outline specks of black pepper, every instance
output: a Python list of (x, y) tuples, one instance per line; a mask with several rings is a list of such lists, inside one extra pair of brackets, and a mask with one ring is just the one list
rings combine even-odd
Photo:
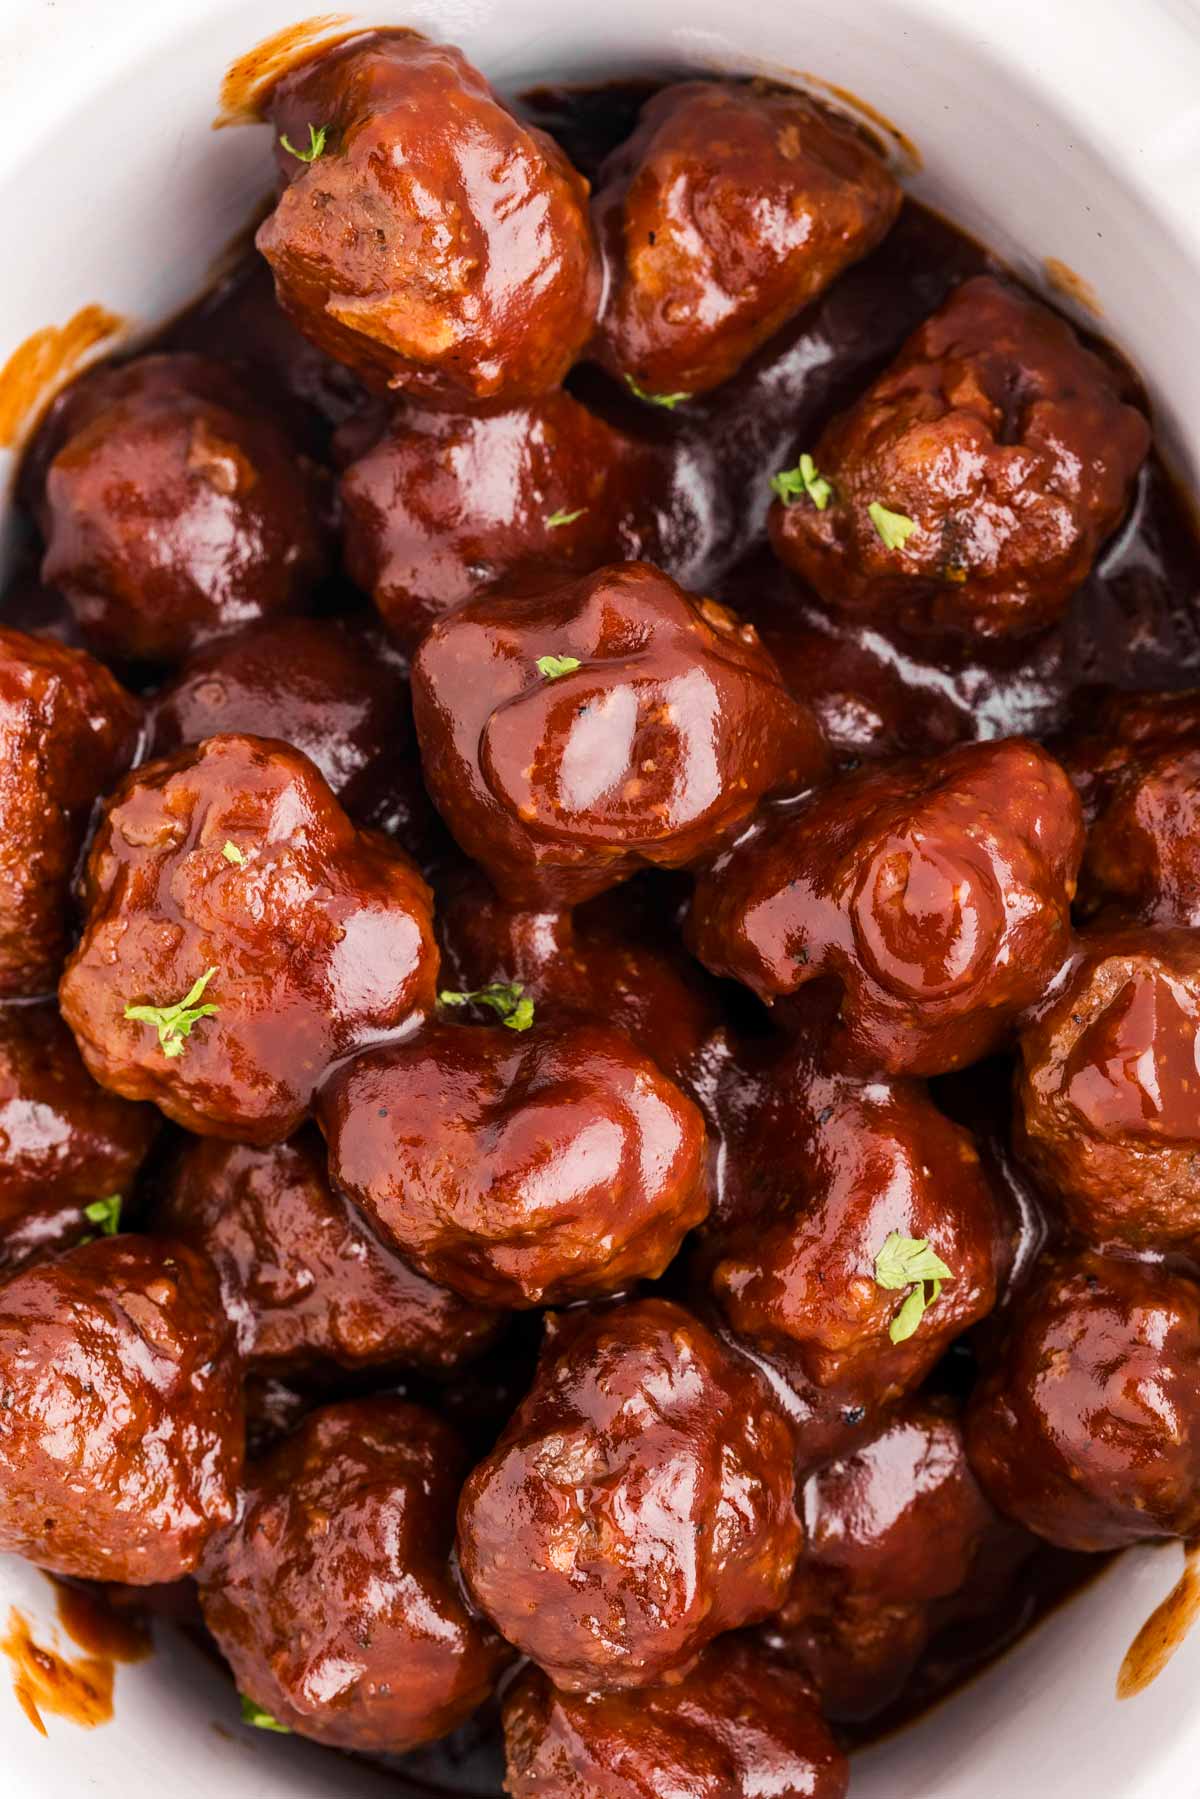
[(50, 1534), (54, 1531), (56, 1522), (54, 1518), (48, 1518), (43, 1520), (43, 1531)]
[(1099, 1278), (1093, 1273), (1088, 1273), (1085, 1277), (1085, 1283), (1090, 1291), (1095, 1291), (1099, 1288), (1100, 1284)]
[(1082, 1015), (1078, 1014), (1072, 1014), (1072, 1023), (1080, 1027), (1084, 1021)]
[(389, 1115), (389, 1111), (387, 1107), (378, 1108), (377, 1116), (381, 1118), (386, 1119)]
[(822, 1109), (818, 1115), (817, 1122), (820, 1126), (826, 1124), (833, 1115), (834, 1109), (833, 1105), (827, 1105)]
[(855, 1426), (861, 1423), (865, 1417), (865, 1408), (858, 1405), (843, 1407), (841, 1414), (842, 1422), (848, 1426)]
[(802, 966), (808, 965), (809, 960), (809, 954), (806, 948), (801, 947), (798, 951), (795, 960)]
[(654, 246), (656, 242), (656, 233), (651, 229), (648, 233), (648, 243), (652, 246)]

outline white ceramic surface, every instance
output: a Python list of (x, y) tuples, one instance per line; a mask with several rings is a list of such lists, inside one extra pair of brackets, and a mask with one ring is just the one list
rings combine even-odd
[[(386, 0), (355, 16), (364, 24), (403, 22), (461, 44), (498, 84), (515, 90), (535, 79), (592, 76), (650, 67), (810, 72), (867, 98), (920, 146), (925, 168), (909, 185), (999, 248), (1036, 281), (1046, 256), (1067, 263), (1101, 299), (1106, 328), (1150, 378), (1158, 421), (1185, 472), (1200, 472), (1200, 14), (1196, 0), (852, 0), (821, 6), (786, 0), (617, 0), (587, 8), (557, 0)], [(0, 364), (29, 333), (96, 301), (147, 329), (193, 294), (268, 183), (264, 129), (211, 130), (221, 75), (234, 57), (303, 14), (298, 0), (0, 0), (0, 212), (8, 245), (0, 291)], [(1119, 1706), (1114, 1681), (1125, 1647), (1182, 1565), (1177, 1546), (1136, 1553), (925, 1722), (858, 1759), (853, 1799), (1200, 1799), (1200, 1632), (1144, 1697)], [(294, 1742), (240, 1729), (227, 1687), (181, 1641), (118, 1676), (115, 1722), (91, 1735), (50, 1719), (47, 1740), (31, 1730), (0, 1671), (0, 1799), (116, 1799), (152, 1790), (176, 1799), (341, 1799), (397, 1792), (396, 1785)], [(0, 1560), (0, 1622), (19, 1603), (50, 1641), (54, 1608), (47, 1583), (29, 1569)]]

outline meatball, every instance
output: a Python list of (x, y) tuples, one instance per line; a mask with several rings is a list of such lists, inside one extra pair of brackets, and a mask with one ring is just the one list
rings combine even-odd
[(680, 867), (711, 853), (746, 819), (765, 792), (809, 781), (826, 767), (826, 750), (812, 715), (792, 700), (753, 629), (713, 602), (693, 597), (647, 563), (608, 567), (551, 593), (531, 598), (479, 596), (431, 626), (412, 665), (414, 710), (427, 787), (462, 849), (481, 864), (502, 896), (513, 903), (576, 903), (616, 884), (643, 866)]
[(967, 1448), (975, 1475), (998, 1508), (1033, 1532), (1066, 1549), (1103, 1552), (1155, 1537), (1192, 1536), (1200, 1525), (1200, 1286), (1150, 1263), (1113, 1260), (1088, 1252), (1046, 1264), (1010, 1315), (995, 1366), (978, 1385), (967, 1413)]
[(9, 1277), (0, 1291), (0, 1550), (18, 1553), (61, 1575), (138, 1585), (169, 1582), (193, 1571), (208, 1536), (233, 1518), (244, 1447), (240, 1373), (232, 1328), (223, 1315), (217, 1277), (206, 1259), (184, 1245), (121, 1235), (99, 1239)]
[(746, 1799), (747, 1795), (770, 1795), (772, 1799), (843, 1799), (848, 1789), (849, 1765), (826, 1728), (803, 1676), (772, 1661), (745, 1639), (730, 1638), (710, 1646), (691, 1672), (674, 1684), (627, 1693), (560, 1693), (535, 1669), (527, 1670), (508, 1693), (504, 1706), (508, 1793), (515, 1799), (664, 1799)]
[[(901, 1395), (919, 1385), (954, 1340), (991, 1311), (1011, 1252), (1005, 1240), (1005, 1224), (971, 1136), (937, 1110), (920, 1082), (904, 1079), (864, 1081), (828, 1071), (819, 1029), (750, 1063), (744, 1054), (730, 1064), (723, 1084), (734, 1089), (733, 1107), (719, 1096), (724, 1132), (722, 1224), (706, 1252), (714, 1298), (733, 1331), (781, 1355), (825, 1401), (818, 1413), (847, 1412), (868, 1424)], [(828, 1446), (817, 1421), (799, 1438), (802, 1462), (811, 1466)]]
[(706, 1643), (723, 1631), (764, 1617), (780, 1604), (801, 1542), (794, 1505), (791, 1432), (756, 1375), (681, 1306), (654, 1298), (570, 1320), (557, 1341), (553, 1335), (533, 1386), (492, 1453), (468, 1478), (459, 1507), (459, 1555), (474, 1596), (504, 1634), (567, 1691), (646, 1686), (683, 1671)]
[(336, 1075), (320, 1099), (320, 1119), (329, 1143), (331, 1179), (365, 1214), (374, 1228), (430, 1279), (483, 1305), (529, 1307), (616, 1291), (641, 1277), (661, 1274), (685, 1235), (707, 1212), (704, 1122), (696, 1107), (621, 1033), (600, 1025), (536, 1023), (524, 1032), (489, 1026), (433, 1025), (409, 1041), (364, 1053)]
[(1145, 1248), (1200, 1240), (1200, 943), (1195, 931), (1134, 929), (1082, 939), (1067, 980), (1052, 1004), (1020, 1038), (1022, 1065), (1017, 1088), (1017, 1143), (1021, 1153), (1077, 1231), (1091, 1242), (1117, 1241)]
[(204, 1621), (232, 1668), (241, 1691), (282, 1725), (331, 1746), (360, 1751), (398, 1753), (441, 1736), (460, 1723), (489, 1696), (510, 1652), (466, 1607), (457, 1589), (452, 1560), (454, 1502), (466, 1463), (463, 1447), (453, 1430), (429, 1412), (398, 1399), (382, 1397), (331, 1405), (312, 1414), (265, 1458), (249, 1467), (238, 1522), (211, 1544), (199, 1576)]
[(1021, 1012), (1040, 998), (1068, 954), (1069, 910), (1084, 839), (1078, 801), (1064, 770), (1035, 744), (1016, 739), (959, 746), (930, 761), (903, 761), (855, 773), (742, 842), (698, 879), (690, 923), (691, 946), (714, 973), (737, 977), (768, 1002), (820, 977), (835, 977), (841, 985), (841, 1015), (835, 1048), (848, 1063), (870, 1070), (936, 1075), (978, 1059), (1006, 1043)]
[(899, 1696), (950, 1599), (967, 1584), (979, 1555), (999, 1525), (967, 1462), (961, 1425), (950, 1403), (939, 1398), (914, 1401), (856, 1452), (833, 1461), (811, 1474), (801, 1494), (806, 1537), (785, 1605), (765, 1630), (768, 1641), (802, 1666), (814, 1681), (825, 1713), (840, 1720), (864, 1719), (877, 1713)]
[(432, 1005), (437, 967), (428, 890), (410, 861), (381, 838), (355, 831), (309, 758), (277, 741), (227, 734), (142, 769), (117, 791), (99, 830), (87, 865), (88, 922), (59, 987), (61, 1007), (94, 1078), (128, 1098), (153, 1099), (173, 1120), (198, 1133), (265, 1145), (295, 1132), (330, 1066), (384, 1032), (404, 1026)]
[(317, 469), (295, 454), (286, 430), (258, 407), (233, 371), (200, 357), (155, 355), (89, 377), (50, 424), (58, 448), (49, 463), (38, 509), (46, 544), (41, 578), (64, 593), (90, 646), (100, 654), (126, 661), (177, 662), (223, 633), (302, 606), (329, 563), (324, 495)]
[(480, 1352), (498, 1332), (497, 1316), (467, 1303), (413, 1271), (374, 1235), (359, 1212), (328, 1185), (322, 1141), (308, 1130), (290, 1142), (262, 1149), (212, 1140), (194, 1140), (178, 1159), (156, 1227), (206, 1253), (220, 1273), (225, 1310), (238, 1326), (243, 1357), (254, 1369), (289, 1370), (324, 1361), (351, 1368), (390, 1362), (435, 1370), (448, 1369)]
[(647, 101), (634, 134), (609, 157), (601, 172), (595, 212), (609, 267), (608, 292), (594, 353), (619, 376), (651, 397), (695, 394), (725, 382), (758, 347), (884, 237), (900, 209), (901, 189), (857, 128), (821, 109), (805, 94), (762, 85), (694, 81), (664, 88)]
[(702, 1077), (705, 1054), (721, 1024), (721, 1010), (714, 985), (657, 920), (646, 920), (644, 907), (628, 904), (628, 887), (576, 909), (533, 910), (506, 906), (473, 868), (466, 868), (449, 877), (438, 893), (436, 922), (442, 954), (442, 987), (467, 994), (507, 985), (532, 1002), (538, 1021), (572, 1016), (611, 1023), (633, 1039), (680, 1086), (694, 1098)]
[(914, 632), (996, 639), (1026, 635), (1054, 624), (1090, 571), (1098, 550), (1126, 512), (1133, 481), (1152, 441), (1148, 421), (1125, 397), (1126, 384), (1111, 367), (1083, 346), (1062, 318), (988, 275), (960, 285), (860, 399), (826, 427), (810, 459), (799, 463), (793, 488), (773, 504), (769, 522), (774, 550), (837, 612), (861, 615)]
[(0, 626), (0, 999), (37, 995), (53, 988), (68, 946), (71, 921), (69, 886), (94, 801), (127, 769), (137, 750), (141, 715), (138, 702), (86, 653)]
[(556, 388), (591, 335), (600, 291), (599, 261), (588, 220), (586, 185), (548, 135), (520, 123), (460, 52), (399, 29), (361, 33), (289, 70), (273, 90), (269, 107), (283, 192), (255, 239), (274, 272), (277, 299), (285, 314), (312, 340), (368, 382), (456, 409), (510, 405)]
[(346, 567), (352, 579), (372, 596), (390, 630), (402, 645), (414, 647), (432, 621), (481, 590), (537, 592), (617, 558), (647, 555), (660, 560), (673, 538), (664, 510), (670, 475), (660, 456), (647, 445), (636, 445), (564, 392), (558, 390), (522, 407), (483, 417), (409, 410), (395, 417), (374, 443), (346, 467), (341, 483)]
[(403, 663), (376, 634), (347, 620), (285, 619), (262, 624), (197, 653), (151, 703), (149, 722), (149, 754), (162, 757), (215, 735), (240, 732), (277, 738), (304, 752), (314, 762), (354, 822), (390, 828), (403, 836), (425, 805)]
[(154, 1136), (158, 1115), (149, 1107), (131, 1104), (94, 1084), (83, 1065), (73, 1038), (52, 1003), (0, 1007), (0, 1273), (5, 1273), (36, 1254), (59, 1248), (95, 1230), (85, 1214), (89, 1205), (127, 1194)]
[(1200, 926), (1200, 690), (1183, 693), (1111, 695), (1094, 710), (1089, 732), (1061, 746), (1060, 754), (1081, 795), (1088, 832), (1080, 880), (1080, 910), (1086, 915), (1103, 914), (1162, 926)]

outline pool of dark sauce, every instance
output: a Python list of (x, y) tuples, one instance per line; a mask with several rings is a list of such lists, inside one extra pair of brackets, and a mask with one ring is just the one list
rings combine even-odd
[[(955, 285), (974, 273), (1003, 267), (985, 249), (927, 208), (910, 201), (889, 237), (718, 391), (667, 413), (644, 407), (594, 368), (580, 367), (568, 382), (577, 395), (634, 434), (668, 444), (677, 459), (673, 501), (687, 516), (685, 565), (671, 570), (683, 583), (727, 602), (756, 623), (794, 687), (815, 705), (844, 764), (905, 751), (932, 752), (961, 739), (1025, 733), (1048, 738), (1066, 726), (1099, 686), (1177, 688), (1200, 683), (1200, 542), (1190, 505), (1155, 454), (1142, 470), (1132, 511), (1059, 627), (1036, 640), (977, 660), (969, 653), (904, 642), (875, 625), (837, 623), (823, 615), (799, 580), (774, 562), (764, 531), (770, 477), (814, 444), (828, 416), (854, 399)], [(268, 270), (249, 248), (209, 295), (161, 333), (154, 348), (196, 350), (239, 361), (257, 383), (298, 407), (296, 427), (321, 454), (333, 427), (352, 415), (363, 399), (356, 382), (309, 349), (273, 308)], [(937, 1634), (903, 1696), (853, 1738), (860, 1742), (890, 1732), (946, 1696), (1108, 1564), (1108, 1558), (1064, 1555), (1044, 1547), (1007, 1581), (1002, 1608)], [(500, 1799), (503, 1773), (497, 1710), (491, 1706), (455, 1735), (424, 1751), (385, 1762), (393, 1790), (414, 1799)], [(605, 153), (627, 135), (652, 84), (628, 83), (585, 89), (541, 89), (524, 97), (524, 111), (556, 137), (592, 179)], [(68, 632), (60, 605), (34, 579), (36, 544), (30, 531), (30, 556), (0, 604), (4, 623)], [(966, 1387), (974, 1370), (970, 1346), (957, 1346), (934, 1379)], [(475, 1421), (493, 1436), (515, 1403), (513, 1384), (498, 1381), (494, 1417)], [(1018, 1194), (1027, 1248), (1041, 1240), (1026, 1196)], [(360, 606), (365, 600), (339, 584), (327, 603)], [(988, 1152), (1002, 1178), (1007, 1178), (1003, 1143)], [(988, 1067), (976, 1079), (1006, 1084), (1006, 1071)], [(971, 1110), (965, 1095), (946, 1093), (949, 1110)], [(1190, 1587), (1178, 1609), (1192, 1610)]]

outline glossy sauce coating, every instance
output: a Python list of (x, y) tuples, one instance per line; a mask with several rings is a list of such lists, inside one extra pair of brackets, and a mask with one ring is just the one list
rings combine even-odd
[(288, 435), (223, 365), (196, 357), (155, 355), (99, 372), (72, 391), (46, 425), (47, 448), (57, 446), (46, 472), (40, 519), (46, 544), (41, 578), (65, 595), (91, 648), (122, 661), (176, 662), (223, 633), (302, 606), (328, 564), (323, 481), (315, 467), (294, 454)]
[(952, 1404), (942, 1399), (917, 1399), (854, 1453), (835, 1459), (809, 1476), (800, 1498), (806, 1538), (784, 1606), (763, 1631), (766, 1639), (811, 1676), (826, 1714), (839, 1720), (864, 1718), (880, 1711), (901, 1692), (939, 1619), (939, 1604), (966, 1589), (982, 1545), (1000, 1527), (967, 1462), (961, 1427)]
[(391, 830), (407, 849), (407, 834), (424, 828), (428, 803), (419, 779), (406, 673), (401, 657), (389, 651), (382, 634), (354, 620), (286, 619), (241, 631), (198, 653), (153, 697), (148, 720), (148, 756), (160, 757), (219, 734), (244, 733), (280, 739), (311, 758), (353, 821)]
[(601, 171), (595, 213), (609, 265), (607, 299), (594, 352), (617, 374), (650, 395), (693, 395), (728, 380), (760, 345), (884, 236), (900, 208), (900, 188), (863, 136), (798, 92), (755, 84), (696, 81), (665, 87), (646, 103), (634, 133), (607, 159)]
[(174, 1167), (164, 1204), (155, 1213), (155, 1229), (204, 1251), (219, 1272), (226, 1314), (237, 1323), (242, 1354), (250, 1367), (279, 1372), (332, 1362), (348, 1369), (389, 1363), (445, 1371), (480, 1353), (497, 1334), (500, 1319), (421, 1277), (373, 1234), (360, 1212), (328, 1185), (322, 1140), (310, 1129), (288, 1142), (263, 1149), (212, 1140), (192, 1140)]
[(141, 708), (104, 667), (82, 651), (29, 637), (23, 631), (0, 629), (0, 1000), (42, 994), (53, 989), (67, 949), (72, 920), (69, 887), (92, 805), (128, 767), (138, 747)]
[(152, 1108), (129, 1103), (95, 1084), (85, 1070), (73, 1038), (52, 1002), (0, 1007), (0, 1272), (8, 1272), (34, 1256), (69, 1245), (95, 1230), (83, 1213), (87, 1205), (115, 1194), (127, 1196), (153, 1138), (158, 1120)]
[[(984, 275), (964, 284), (920, 327), (891, 366), (850, 409), (829, 423), (813, 450), (817, 466), (834, 491), (820, 507), (806, 495), (793, 505), (777, 499), (770, 520), (775, 551), (833, 608), (895, 618), (909, 631), (958, 632), (982, 639), (1027, 634), (1057, 622), (1130, 502), (1134, 477), (1150, 446), (1149, 422), (1123, 398), (1123, 384), (1110, 367), (1082, 346), (1066, 322), (1013, 288)], [(899, 543), (887, 515), (903, 520)]]
[(498, 1025), (431, 1025), (409, 1042), (362, 1055), (336, 1076), (321, 1100), (319, 1117), (329, 1143), (331, 1179), (359, 1206), (375, 1229), (428, 1277), (481, 1304), (526, 1307), (603, 1294), (664, 1271), (685, 1235), (707, 1212), (704, 1123), (697, 1109), (627, 1037), (602, 1025), (535, 1023), (523, 1032)]
[[(436, 973), (428, 890), (411, 862), (382, 838), (356, 831), (307, 757), (275, 740), (228, 734), (142, 769), (114, 794), (89, 856), (86, 881), (89, 921), (60, 986), (60, 1004), (94, 1078), (125, 1097), (153, 1099), (172, 1119), (199, 1133), (264, 1144), (287, 1137), (302, 1123), (331, 1064), (387, 1029), (402, 1028), (432, 1004)], [(126, 1006), (178, 1004), (210, 967), (215, 971), (200, 1000), (218, 1009), (195, 1023), (177, 1055), (166, 1055), (154, 1024), (125, 1017)]]
[(1110, 922), (1123, 918), (1166, 926), (1200, 927), (1200, 693), (1110, 695), (1090, 713), (1089, 728), (1060, 744), (1061, 757), (1080, 793), (1089, 830), (1080, 880), (1080, 911)]
[(531, 1668), (509, 1691), (503, 1708), (509, 1772), (506, 1789), (513, 1799), (683, 1799), (845, 1799), (849, 1766), (822, 1720), (803, 1676), (774, 1662), (744, 1638), (728, 1637), (708, 1649), (691, 1672), (674, 1684), (625, 1692), (579, 1694), (557, 1691), (544, 1676)]
[[(815, 1415), (798, 1430), (800, 1464), (810, 1467), (835, 1451), (855, 1425), (877, 1423), (889, 1405), (922, 1382), (955, 1338), (991, 1312), (1010, 1253), (1005, 1219), (970, 1135), (939, 1112), (921, 1083), (905, 1079), (859, 1079), (829, 1071), (823, 1022), (819, 1019), (792, 1042), (731, 1064), (716, 1103), (723, 1134), (721, 1213), (703, 1257), (717, 1305), (735, 1333), (764, 1348), (809, 1398)], [(909, 1289), (886, 1289), (876, 1278), (878, 1256), (895, 1234), (928, 1243), (952, 1272), (910, 1336), (894, 1342), (889, 1334)]]
[[(304, 334), (373, 385), (395, 387), (434, 403), (467, 410), (535, 397), (557, 385), (590, 335), (600, 290), (599, 264), (587, 214), (587, 186), (550, 138), (519, 123), (460, 52), (401, 30), (362, 33), (286, 74), (268, 103), (282, 192), (255, 240), (274, 271), (278, 302)], [(309, 162), (289, 153), (280, 140), (308, 150), (310, 126), (326, 133), (324, 152)]]
[(901, 762), (849, 776), (746, 839), (698, 880), (689, 929), (693, 949), (713, 972), (738, 977), (767, 1001), (823, 976), (837, 977), (842, 991), (838, 1052), (860, 1069), (923, 1074), (945, 1073), (1002, 1047), (1022, 1011), (1037, 1001), (1067, 956), (1069, 912), (1083, 841), (1078, 801), (1063, 770), (1034, 743), (1011, 741), (963, 746), (927, 763)]
[(976, 1477), (997, 1507), (1026, 1528), (1065, 1548), (1100, 1551), (1160, 1536), (1192, 1535), (1200, 1524), (1200, 1290), (1194, 1282), (1151, 1265), (1107, 1259), (1090, 1252), (1047, 1264), (1008, 1322), (995, 1364), (974, 1391), (967, 1418), (967, 1449)]
[[(426, 784), (461, 847), (481, 865), (501, 895), (512, 903), (581, 901), (621, 881), (641, 866), (680, 867), (712, 852), (746, 819), (764, 793), (809, 781), (826, 766), (824, 747), (812, 717), (790, 699), (755, 633), (722, 607), (688, 594), (649, 564), (631, 563), (600, 570), (582, 580), (536, 598), (479, 597), (431, 627), (412, 665), (414, 707)], [(576, 664), (554, 675), (540, 672), (538, 659), (550, 656)]]
[(685, 554), (691, 516), (673, 517), (672, 459), (629, 438), (560, 389), (525, 405), (482, 417), (405, 409), (345, 467), (341, 480), (346, 571), (371, 597), (399, 643), (414, 648), (430, 622), (480, 591), (537, 592), (609, 562), (640, 557), (668, 565)]
[(455, 1583), (451, 1562), (454, 1501), (466, 1458), (454, 1431), (434, 1415), (400, 1400), (382, 1397), (330, 1406), (312, 1415), (266, 1458), (250, 1466), (238, 1522), (211, 1545), (199, 1578), (205, 1622), (232, 1667), (240, 1690), (286, 1727), (334, 1747), (397, 1753), (447, 1733), (487, 1698), (509, 1655), (504, 1645), (466, 1608)]
[(1067, 978), (1051, 1004), (1022, 1036), (1015, 1136), (1018, 1148), (1076, 1231), (1090, 1242), (1120, 1241), (1147, 1249), (1200, 1239), (1200, 939), (1192, 930), (1130, 930), (1081, 938)]
[(791, 1432), (756, 1375), (680, 1305), (645, 1299), (565, 1322), (561, 1338), (551, 1337), (532, 1389), (493, 1451), (468, 1478), (459, 1506), (459, 1556), (471, 1593), (504, 1634), (567, 1692), (642, 1687), (680, 1675), (713, 1636), (767, 1615), (781, 1601), (801, 1540), (793, 1499)]
[(663, 898), (658, 892), (638, 893), (627, 886), (576, 909), (507, 906), (476, 870), (464, 866), (439, 881), (435, 922), (442, 954), (442, 987), (474, 992), (495, 983), (519, 982), (539, 1021), (581, 1018), (610, 1024), (626, 1034), (694, 1099), (705, 1080), (706, 1054), (724, 1019), (718, 989), (681, 947), (662, 912)]
[(216, 1275), (207, 1260), (183, 1245), (120, 1236), (103, 1238), (11, 1276), (0, 1290), (0, 1547), (60, 1574), (139, 1585), (169, 1581), (194, 1570), (208, 1536), (233, 1518), (244, 1447), (240, 1373), (233, 1330), (224, 1317)]

